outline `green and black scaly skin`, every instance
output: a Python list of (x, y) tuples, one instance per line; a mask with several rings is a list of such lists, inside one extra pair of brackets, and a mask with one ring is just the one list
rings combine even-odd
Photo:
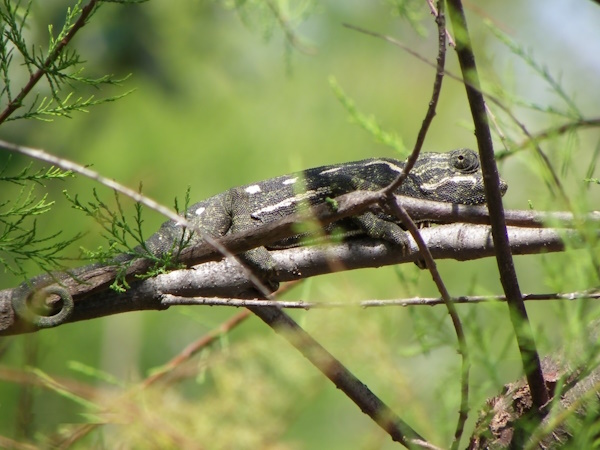
[[(216, 237), (248, 230), (292, 214), (304, 206), (323, 203), (327, 199), (358, 190), (374, 191), (385, 187), (395, 180), (403, 170), (405, 162), (389, 158), (377, 158), (307, 169), (302, 172), (294, 173), (231, 189), (196, 204), (188, 209), (186, 218), (195, 226)], [(446, 153), (425, 153), (421, 155), (396, 194), (435, 201), (474, 205), (485, 203), (483, 179), (477, 154), (469, 149), (459, 149)], [(328, 227), (327, 231), (343, 229), (343, 235), (350, 236), (363, 235), (401, 245), (406, 245), (406, 235), (395, 218), (383, 213), (367, 212), (358, 216), (343, 220)], [(268, 250), (291, 248), (301, 245), (306, 236), (300, 234), (242, 254), (243, 261), (263, 273), (268, 273), (272, 266)], [(182, 227), (169, 220), (146, 243), (151, 253), (158, 254), (170, 250), (174, 243), (181, 239)], [(202, 238), (197, 234), (190, 239), (192, 244), (199, 242)], [(507, 188), (503, 180), (500, 188), (504, 194)]]
[[(299, 208), (322, 203), (334, 197), (358, 190), (376, 191), (392, 183), (403, 170), (405, 162), (389, 158), (377, 158), (319, 167), (231, 189), (195, 204), (186, 211), (186, 218), (195, 226), (214, 237), (246, 231), (295, 213)], [(477, 205), (485, 203), (483, 179), (477, 154), (469, 149), (459, 149), (444, 153), (425, 153), (420, 156), (407, 178), (395, 193), (420, 199), (470, 205)], [(343, 237), (360, 235), (383, 240), (400, 245), (407, 245), (406, 233), (395, 218), (384, 213), (366, 212), (358, 216), (344, 219), (327, 227), (324, 231), (328, 233), (334, 230)], [(291, 248), (301, 245), (309, 235), (299, 234), (280, 241), (239, 254), (244, 263), (261, 275), (267, 281), (275, 268), (268, 250)], [(172, 250), (182, 240), (184, 229), (174, 221), (168, 221), (146, 241), (146, 248), (156, 256)], [(19, 315), (41, 327), (56, 326), (65, 320), (62, 309), (57, 315), (46, 317), (22, 313), (28, 294), (18, 288), (13, 295), (13, 306)], [(201, 234), (191, 231), (185, 231), (191, 246), (202, 241)], [(502, 180), (500, 188), (503, 194), (508, 186)], [(59, 316), (61, 321), (52, 321)]]

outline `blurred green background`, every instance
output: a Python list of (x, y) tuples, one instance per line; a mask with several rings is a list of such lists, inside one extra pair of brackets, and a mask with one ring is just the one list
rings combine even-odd
[[(374, 142), (371, 136), (351, 121), (328, 85), (332, 75), (365, 114), (374, 114), (385, 129), (396, 132), (409, 149), (413, 145), (431, 94), (434, 70), (393, 45), (342, 27), (348, 23), (393, 36), (432, 61), (436, 55), (436, 32), (426, 10), (422, 8), (423, 37), (393, 12), (392, 2), (280, 2), (293, 12), (305, 4), (311, 12), (296, 28), (312, 56), (289, 48), (282, 33), (266, 12), (237, 12), (216, 1), (169, 2), (156, 0), (136, 6), (105, 5), (73, 42), (86, 61), (86, 76), (131, 75), (121, 86), (94, 93), (100, 96), (136, 90), (125, 98), (55, 122), (23, 121), (4, 124), (0, 138), (40, 148), (85, 165), (134, 189), (141, 182), (145, 194), (169, 206), (190, 187), (194, 202), (235, 186), (313, 166), (376, 156), (404, 157)], [(145, 412), (132, 414), (127, 425), (107, 427), (78, 445), (109, 446), (120, 439), (126, 449), (152, 442), (151, 448), (174, 448), (173, 440), (150, 439), (146, 414), (156, 413), (203, 448), (394, 448), (389, 438), (287, 344), (253, 317), (191, 365), (203, 375), (179, 381), (135, 404)], [(458, 409), (458, 359), (444, 308), (313, 311), (292, 314), (408, 422), (436, 444), (446, 445), (453, 431)], [(510, 1), (468, 3), (468, 19), (486, 86), (502, 85), (510, 94), (540, 105), (561, 105), (541, 79), (492, 35), (484, 23), (487, 19), (527, 49), (558, 78), (586, 116), (598, 114), (600, 62), (600, 7), (587, 1)], [(136, 382), (179, 352), (183, 347), (239, 311), (228, 308), (179, 307), (167, 311), (133, 313), (72, 324), (36, 334), (3, 339), (3, 368), (33, 364), (49, 374), (98, 387), (100, 404), (119, 389), (73, 367), (73, 360), (105, 372), (126, 384)], [(484, 399), (521, 372), (504, 305), (461, 307), (474, 347), (470, 427)], [(429, 275), (412, 266), (342, 273), (309, 280), (286, 297), (310, 300), (350, 300), (437, 295)], [(0, 384), (0, 435), (15, 436), (20, 411), (31, 411), (29, 421), (36, 433), (55, 433), (61, 424), (85, 422), (84, 407), (55, 393), (36, 388), (31, 409), (24, 408), (20, 384), (2, 380)], [(47, 185), (56, 208), (39, 222), (48, 234), (62, 230), (66, 237), (86, 230), (80, 245), (89, 249), (105, 244), (98, 227), (63, 200), (62, 189), (91, 201), (93, 187), (109, 203), (113, 193), (85, 178)], [(463, 86), (448, 78), (424, 149), (437, 151), (476, 146)], [(559, 207), (548, 194), (536, 159), (526, 150), (500, 164), (502, 175), (509, 185), (505, 206), (516, 209)], [(515, 258), (523, 292), (543, 292), (556, 288), (552, 268), (559, 268), (562, 289), (584, 288), (589, 281), (579, 267), (580, 253)], [(593, 207), (599, 196), (582, 188), (582, 180), (598, 140), (597, 129), (580, 133), (578, 139), (552, 141), (545, 148), (559, 167), (565, 160), (565, 147), (577, 154), (562, 174), (567, 191)], [(452, 295), (501, 293), (494, 260), (461, 263), (441, 262), (441, 271)], [(555, 352), (568, 332), (561, 328), (562, 319), (580, 314), (580, 306), (546, 304), (529, 306), (542, 351)], [(45, 43), (49, 22), (60, 26), (68, 1), (33, 2), (29, 33), (36, 42)], [(532, 132), (563, 122), (558, 117), (514, 106), (519, 117)], [(148, 211), (145, 223), (148, 236), (165, 220)], [(28, 163), (25, 158), (13, 157), (8, 168), (17, 171)], [(448, 69), (458, 74), (454, 51), (448, 50)], [(2, 273), (2, 289), (21, 281)], [(123, 201), (133, 214), (132, 203)]]

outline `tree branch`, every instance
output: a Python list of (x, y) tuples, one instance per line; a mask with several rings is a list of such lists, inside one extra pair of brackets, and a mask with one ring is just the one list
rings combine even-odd
[(486, 113), (485, 102), (481, 92), (477, 69), (461, 0), (447, 0), (457, 43), (456, 50), (465, 84), (465, 88), (473, 119), (483, 175), (487, 206), (490, 212), (492, 232), (501, 282), (506, 295), (511, 319), (522, 358), (523, 365), (532, 395), (533, 402), (540, 418), (543, 414), (541, 409), (548, 401), (548, 393), (546, 389), (540, 360), (532, 330), (522, 298), (514, 265), (507, 233), (502, 202), (502, 195), (499, 188), (500, 180), (494, 157), (494, 150)]
[[(112, 267), (96, 267), (83, 281), (89, 284), (81, 284), (74, 281), (66, 282), (74, 298), (76, 307), (69, 321), (73, 322), (131, 311), (152, 310), (163, 310), (173, 305), (163, 297), (168, 294), (189, 297), (257, 298), (253, 282), (248, 280), (239, 264), (231, 260), (200, 264), (190, 269), (174, 271), (145, 280), (132, 281), (130, 289), (123, 293), (116, 293), (105, 286), (102, 290), (94, 283), (107, 277), (103, 271), (111, 271)], [(410, 262), (421, 258), (418, 248), (412, 238), (406, 250), (377, 241), (366, 239), (337, 244), (296, 248), (271, 252), (278, 270), (277, 282), (291, 281), (329, 273), (339, 270), (349, 270)], [(421, 230), (421, 234), (433, 257), (439, 259), (467, 260), (493, 256), (495, 251), (490, 236), (490, 227), (479, 225), (453, 224)], [(575, 231), (569, 230), (514, 228), (510, 227), (509, 232), (513, 253), (522, 254), (560, 251), (564, 249), (563, 238), (575, 241), (578, 236)], [(10, 335), (33, 331), (15, 320), (10, 301), (12, 289), (0, 290), (0, 335)], [(81, 287), (88, 288), (82, 293)]]
[(25, 98), (40, 80), (45, 75), (73, 38), (78, 31), (85, 25), (88, 19), (93, 12), (100, 0), (90, 0), (81, 10), (80, 16), (62, 40), (56, 46), (53, 51), (46, 58), (37, 71), (32, 74), (26, 84), (17, 95), (12, 100), (0, 114), (0, 124), (4, 123), (12, 113), (22, 106)]
[[(189, 297), (164, 294), (162, 303), (173, 306), (192, 305), (201, 306), (222, 306), (239, 308), (251, 306), (264, 307), (271, 306), (288, 309), (300, 309), (304, 310), (323, 309), (358, 308), (362, 309), (386, 307), (431, 306), (444, 305), (444, 300), (440, 297), (433, 297), (427, 298), (419, 297), (403, 299), (377, 299), (352, 301), (346, 299), (339, 301), (269, 300), (208, 297)], [(571, 301), (583, 299), (600, 299), (600, 290), (582, 291), (559, 293), (535, 294), (523, 294), (524, 301)], [(490, 295), (486, 296), (467, 296), (451, 297), (451, 301), (455, 304), (477, 304), (482, 303), (505, 302), (507, 297), (501, 295)]]
[(291, 318), (280, 309), (276, 307), (261, 307), (249, 306), (250, 310), (262, 320), (284, 337), (310, 361), (316, 366), (343, 392), (355, 403), (360, 407), (361, 411), (368, 415), (396, 441), (408, 448), (427, 445), (426, 441), (414, 430), (404, 422), (357, 378), (350, 372), (332, 355), (307, 333)]

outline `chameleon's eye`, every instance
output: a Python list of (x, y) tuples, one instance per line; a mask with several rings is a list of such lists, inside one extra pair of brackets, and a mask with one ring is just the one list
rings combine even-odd
[(460, 149), (452, 152), (452, 163), (455, 168), (460, 171), (464, 173), (473, 173), (479, 169), (479, 161), (478, 156), (473, 150), (467, 149)]

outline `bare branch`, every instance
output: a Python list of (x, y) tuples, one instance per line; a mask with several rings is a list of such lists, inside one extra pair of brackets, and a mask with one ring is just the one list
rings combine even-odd
[[(358, 308), (362, 309), (386, 307), (431, 306), (444, 305), (444, 300), (440, 297), (431, 297), (427, 298), (419, 297), (404, 299), (382, 299), (330, 301), (278, 300), (245, 299), (233, 298), (203, 297), (188, 297), (165, 294), (163, 298), (163, 303), (173, 306), (191, 305), (202, 306), (246, 307), (250, 306), (265, 307), (272, 306), (281, 308), (309, 310), (318, 309), (337, 309)], [(571, 301), (583, 299), (600, 299), (600, 291), (580, 291), (564, 293), (532, 294), (523, 294), (524, 301)], [(491, 295), (487, 296), (467, 296), (451, 297), (451, 301), (456, 304), (478, 304), (483, 303), (506, 302), (506, 297), (502, 295)]]
[(79, 30), (86, 24), (88, 19), (93, 12), (99, 2), (98, 0), (91, 0), (81, 9), (81, 13), (78, 19), (64, 37), (64, 38), (57, 43), (54, 49), (46, 58), (40, 68), (31, 75), (27, 83), (21, 90), (17, 96), (13, 98), (7, 106), (0, 114), (0, 124), (6, 121), (10, 115), (22, 105), (25, 98), (35, 86), (47, 73)]
[[(78, 282), (67, 283), (75, 301), (76, 307), (69, 321), (73, 322), (131, 311), (167, 309), (171, 304), (163, 298), (166, 294), (189, 297), (256, 298), (256, 291), (237, 262), (230, 260), (200, 264), (190, 269), (174, 271), (145, 280), (132, 282), (129, 290), (124, 293), (117, 293), (104, 287), (99, 289), (97, 282), (107, 275), (112, 267), (96, 267), (94, 271), (88, 271), (85, 279)], [(280, 282), (296, 280), (329, 273), (338, 270), (349, 270), (410, 262), (421, 258), (416, 243), (411, 239), (406, 250), (377, 241), (367, 239), (323, 246), (304, 247), (271, 252), (277, 266), (278, 275), (275, 279)], [(493, 256), (494, 250), (489, 227), (481, 225), (454, 224), (421, 230), (421, 234), (434, 259), (467, 260)], [(564, 250), (563, 238), (575, 241), (578, 235), (572, 230), (517, 228), (508, 227), (513, 254), (529, 254)], [(9, 335), (28, 332), (16, 323), (10, 304), (11, 289), (0, 291), (0, 335)]]
[(507, 233), (502, 202), (502, 195), (499, 188), (500, 181), (497, 166), (495, 162), (493, 144), (487, 118), (484, 98), (481, 91), (478, 73), (463, 7), (461, 0), (448, 0), (449, 14), (457, 41), (456, 50), (465, 85), (467, 97), (472, 115), (482, 168), (487, 205), (490, 212), (493, 239), (501, 282), (507, 296), (510, 315), (535, 407), (541, 416), (541, 409), (547, 402), (549, 397), (545, 385), (540, 359), (531, 327), (523, 301), (514, 265)]

